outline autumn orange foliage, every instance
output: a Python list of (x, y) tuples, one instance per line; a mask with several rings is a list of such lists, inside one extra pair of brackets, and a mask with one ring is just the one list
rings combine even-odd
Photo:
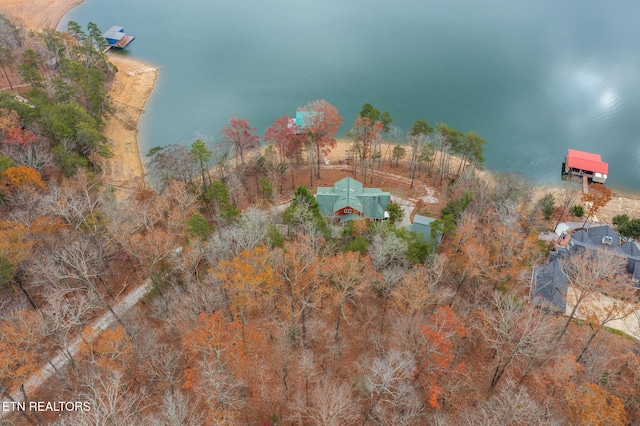
[(24, 225), (20, 223), (11, 221), (0, 221), (0, 258), (3, 258), (15, 265), (23, 261), (29, 256), (32, 245), (32, 242), (28, 240), (28, 228)]
[(222, 285), (230, 301), (230, 309), (235, 318), (240, 318), (243, 324), (246, 322), (247, 316), (251, 314), (252, 310), (259, 306), (275, 294), (279, 282), (276, 278), (275, 274), (268, 261), (269, 251), (265, 245), (260, 245), (251, 250), (243, 250), (239, 256), (230, 261), (221, 261), (218, 266), (216, 276), (222, 280)]
[(572, 382), (568, 386), (566, 397), (568, 414), (571, 424), (579, 426), (624, 426), (628, 424), (628, 417), (625, 411), (624, 405), (620, 399), (596, 384), (591, 383), (587, 383), (577, 388)]
[(83, 342), (80, 346), (80, 352), (81, 356), (95, 364), (105, 371), (117, 370), (123, 372), (134, 365), (132, 361), (133, 350), (131, 338), (121, 326), (115, 328), (106, 330), (101, 333), (95, 329), (87, 328), (83, 334)]
[(422, 351), (419, 357), (418, 365), (420, 369), (418, 373), (429, 389), (429, 405), (433, 408), (442, 408), (439, 399), (445, 389), (439, 381), (446, 374), (459, 374), (465, 372), (466, 366), (461, 362), (454, 365), (455, 355), (455, 344), (465, 337), (467, 332), (462, 322), (449, 306), (438, 307), (429, 320), (428, 324), (422, 328), (421, 333), (424, 339), (422, 343)]
[(6, 108), (0, 108), (0, 137), (4, 136), (6, 132), (7, 132), (12, 128), (18, 127), (20, 124), (20, 117), (17, 112), (13, 110), (9, 110)]
[(31, 168), (24, 166), (17, 166), (15, 167), (11, 167), (0, 174), (0, 190), (6, 195), (14, 193), (20, 190), (25, 190), (30, 192), (34, 192), (39, 190), (46, 191), (47, 187), (42, 178), (39, 172)]
[(41, 317), (37, 313), (30, 311), (20, 311), (13, 315), (12, 321), (0, 321), (0, 381), (10, 389), (19, 384), (37, 369), (40, 363), (39, 355), (40, 355), (39, 347), (42, 337)]

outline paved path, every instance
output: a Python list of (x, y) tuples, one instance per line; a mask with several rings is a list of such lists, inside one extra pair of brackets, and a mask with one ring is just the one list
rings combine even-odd
[(396, 196), (392, 196), (393, 201), (399, 204), (403, 208), (404, 212), (403, 216), (402, 221), (397, 224), (402, 227), (407, 227), (407, 228), (411, 226), (410, 215), (413, 210), (416, 204), (410, 200), (407, 200)]
[[(29, 380), (24, 383), (24, 386), (27, 396), (34, 394), (38, 389), (42, 385), (59, 370), (64, 368), (69, 362), (68, 356), (60, 351), (51, 359), (51, 362), (46, 364), (39, 370), (31, 376)], [(112, 308), (115, 313), (119, 318), (135, 305), (151, 289), (151, 280), (147, 281), (128, 294), (126, 297)], [(90, 325), (93, 329), (104, 331), (116, 322), (116, 318), (108, 311)], [(72, 357), (78, 353), (82, 340), (79, 335), (69, 345), (68, 351)], [(0, 403), (0, 420), (10, 413), (10, 411), (2, 411), (3, 403), (8, 403), (9, 400), (3, 399)], [(14, 401), (23, 401), (22, 395), (15, 394), (11, 395)]]

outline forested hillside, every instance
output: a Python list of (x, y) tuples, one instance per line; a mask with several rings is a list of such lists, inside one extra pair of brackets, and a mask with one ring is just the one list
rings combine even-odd
[[(246, 119), (232, 118), (215, 145), (198, 139), (191, 146), (171, 145), (152, 149), (147, 156), (149, 175), (135, 187), (115, 189), (101, 181), (101, 165), (109, 155), (109, 146), (100, 129), (111, 108), (107, 93), (114, 71), (103, 54), (99, 29), (71, 25), (68, 33), (29, 34), (1, 19), (2, 68), (7, 84), (24, 89), (0, 91), (0, 392), (3, 400), (86, 402), (79, 410), (3, 412), (0, 424), (117, 425), (426, 425), (625, 425), (640, 422), (640, 352), (636, 340), (608, 330), (597, 318), (569, 321), (564, 316), (528, 303), (533, 267), (545, 261), (549, 247), (536, 239), (539, 231), (551, 227), (558, 216), (545, 218), (530, 186), (518, 175), (478, 179), (485, 141), (472, 131), (465, 134), (440, 123), (433, 128), (420, 119), (405, 136), (393, 131), (390, 115), (366, 104), (348, 135), (353, 145), (341, 165), (326, 165), (342, 120), (336, 108), (322, 99), (299, 108), (308, 121), (299, 128), (283, 117), (267, 130), (264, 147)], [(433, 187), (439, 201), (417, 202), (413, 212), (390, 206), (390, 221), (355, 220), (343, 225), (321, 216), (313, 190), (348, 175), (387, 189), (394, 197), (423, 199), (426, 185)], [(434, 228), (445, 235), (439, 247), (400, 225), (402, 218), (417, 213), (437, 217)], [(19, 388), (60, 353), (67, 359), (50, 380), (21, 392)], [(122, 314), (113, 310), (124, 297), (148, 281), (151, 289), (134, 308)], [(107, 312), (114, 312), (113, 326), (102, 333), (91, 325)], [(626, 271), (606, 269), (603, 281), (625, 276)]]

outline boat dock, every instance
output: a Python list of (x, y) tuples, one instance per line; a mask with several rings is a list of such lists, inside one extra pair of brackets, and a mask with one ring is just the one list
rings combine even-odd
[(135, 36), (127, 35), (126, 35), (116, 43), (112, 45), (111, 44), (106, 47), (103, 52), (104, 53), (108, 52), (111, 48), (118, 48), (123, 49), (135, 39)]
[(107, 52), (112, 48), (116, 48), (123, 49), (133, 41), (135, 37), (131, 35), (127, 35), (124, 31), (123, 27), (113, 26), (103, 35), (107, 43), (107, 47), (104, 49), (103, 53)]
[(600, 183), (604, 184), (608, 176), (608, 163), (602, 161), (600, 155), (592, 153), (569, 149), (563, 165), (562, 172), (563, 178), (570, 180), (577, 179), (581, 180), (584, 194), (588, 194), (589, 187), (588, 186), (590, 182)]

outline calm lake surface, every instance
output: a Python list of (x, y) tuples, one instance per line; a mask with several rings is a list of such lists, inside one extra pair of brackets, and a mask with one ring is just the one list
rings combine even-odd
[(260, 135), (282, 114), (294, 115), (296, 108), (321, 97), (336, 105), (344, 120), (341, 133), (348, 131), (363, 103), (369, 102), (381, 110), (390, 112), (396, 125), (406, 131), (416, 119), (425, 119), (431, 124), (441, 121), (463, 131), (474, 130), (490, 142), (486, 150), (486, 167), (502, 171), (519, 171), (541, 183), (559, 183), (561, 163), (568, 147), (598, 153), (610, 164), (608, 185), (619, 190), (640, 192), (640, 25), (640, 3), (634, 0), (603, 2), (578, 0), (517, 2), (512, 0), (405, 0), (395, 3), (379, 0), (245, 0), (223, 1), (181, 0), (87, 0), (64, 17), (60, 29), (71, 19), (84, 26), (92, 20), (104, 31), (113, 25), (121, 25), (137, 39), (122, 53), (160, 67), (160, 76), (140, 124), (139, 141), (143, 157), (152, 146), (191, 142), (198, 137), (219, 140), (219, 131), (233, 115), (249, 119)]

